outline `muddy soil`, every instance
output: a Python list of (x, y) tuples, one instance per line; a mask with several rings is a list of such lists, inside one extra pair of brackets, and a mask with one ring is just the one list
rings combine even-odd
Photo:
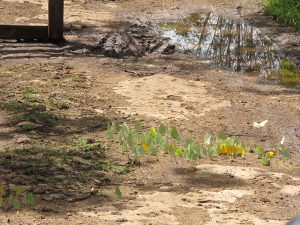
[[(272, 39), (287, 56), (299, 63), (299, 33), (292, 28), (283, 26), (262, 15), (260, 0), (195, 1), (187, 0), (168, 1), (138, 1), (134, 0), (114, 1), (65, 1), (66, 43), (59, 44), (0, 41), (0, 151), (0, 184), (8, 188), (6, 196), (13, 192), (16, 185), (33, 192), (37, 200), (34, 206), (28, 207), (18, 216), (13, 209), (7, 206), (0, 213), (0, 224), (102, 224), (106, 225), (123, 224), (153, 224), (157, 225), (178, 224), (216, 224), (283, 225), (293, 216), (300, 212), (300, 89), (281, 86), (274, 81), (266, 79), (263, 74), (233, 72), (219, 67), (211, 60), (202, 60), (192, 55), (187, 55), (166, 46), (167, 51), (148, 51), (144, 47), (141, 55), (137, 47), (124, 44), (125, 48), (109, 50), (113, 55), (103, 53), (103, 45), (99, 45), (102, 35), (113, 35), (126, 42), (122, 33), (135, 24), (149, 24), (185, 18), (192, 12), (211, 10), (221, 15), (225, 15), (235, 20), (242, 18), (260, 29)], [(170, 125), (176, 125), (184, 137), (191, 137), (201, 142), (207, 132), (217, 133), (223, 130), (229, 135), (248, 142), (263, 143), (267, 149), (274, 149), (284, 136), (293, 161), (286, 166), (279, 157), (275, 157), (269, 167), (263, 167), (254, 153), (247, 154), (245, 159), (240, 158), (230, 159), (226, 156), (219, 157), (215, 160), (203, 159), (190, 163), (180, 160), (176, 163), (171, 155), (161, 154), (157, 157), (144, 156), (139, 164), (128, 166), (128, 153), (121, 151), (116, 142), (112, 147), (105, 138), (106, 127), (112, 121), (133, 124), (139, 119), (146, 128), (163, 122)], [(46, 23), (47, 2), (34, 0), (24, 1), (0, 1), (0, 23)], [(253, 121), (270, 121), (261, 130), (252, 127)], [(116, 185), (120, 186), (123, 197), (118, 199), (114, 193)], [(163, 40), (151, 33), (150, 45)]]

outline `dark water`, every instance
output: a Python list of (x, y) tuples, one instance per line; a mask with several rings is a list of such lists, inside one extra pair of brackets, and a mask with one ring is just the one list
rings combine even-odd
[(265, 36), (256, 28), (242, 21), (233, 21), (228, 18), (216, 15), (210, 12), (208, 13), (196, 13), (192, 14), (187, 18), (181, 21), (161, 23), (162, 33), (164, 37), (170, 38), (171, 42), (187, 53), (195, 54), (203, 59), (212, 59), (222, 66), (229, 69), (236, 71), (248, 72), (253, 71), (264, 71), (277, 70), (279, 67), (279, 58), (276, 52), (275, 47), (269, 39)]

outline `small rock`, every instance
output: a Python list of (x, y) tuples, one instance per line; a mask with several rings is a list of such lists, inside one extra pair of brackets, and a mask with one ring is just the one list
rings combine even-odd
[(91, 162), (80, 157), (73, 157), (73, 161), (76, 163), (87, 165), (89, 165), (90, 167), (91, 163)]
[(52, 201), (55, 199), (51, 196), (43, 196), (42, 199), (48, 202)]
[(119, 218), (121, 219), (117, 219), (116, 222), (127, 222), (129, 220), (125, 218)]
[(50, 198), (51, 197), (57, 200), (65, 199), (66, 197), (66, 195), (62, 194), (50, 194)]
[(83, 49), (79, 49), (71, 52), (73, 53), (80, 54), (84, 54), (92, 52), (90, 50), (86, 48), (81, 48)]
[(30, 138), (28, 136), (24, 135), (18, 135), (14, 138), (16, 138), (16, 143), (19, 144), (28, 144), (30, 142)]
[(74, 197), (75, 198), (69, 198), (68, 201), (71, 202), (76, 202), (85, 200), (91, 197), (92, 195), (92, 193), (83, 193), (79, 195)]
[(27, 121), (25, 121), (18, 123), (17, 126), (22, 128), (26, 128), (35, 129), (41, 127), (41, 125), (37, 124)]
[(104, 114), (104, 110), (100, 109), (94, 109), (96, 113), (98, 113), (100, 115)]
[(173, 54), (175, 52), (176, 46), (174, 45), (169, 45), (163, 50), (162, 54), (168, 55), (169, 54)]
[(55, 210), (53, 208), (46, 206), (37, 206), (34, 208), (36, 211), (45, 212), (52, 212)]

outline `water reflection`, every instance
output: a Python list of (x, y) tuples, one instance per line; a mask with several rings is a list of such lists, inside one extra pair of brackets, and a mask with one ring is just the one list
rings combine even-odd
[(240, 22), (231, 20), (225, 17), (218, 16), (210, 12), (208, 13), (196, 13), (192, 14), (187, 18), (179, 22), (168, 22), (160, 24), (163, 31), (163, 36), (169, 38), (173, 44), (177, 45), (186, 52), (190, 52), (195, 54), (202, 58), (213, 59), (218, 62), (221, 66), (237, 71), (247, 72), (250, 71), (264, 71), (275, 70), (279, 68), (279, 58), (276, 54), (274, 46), (267, 37), (263, 36), (261, 32), (256, 28), (241, 21)]

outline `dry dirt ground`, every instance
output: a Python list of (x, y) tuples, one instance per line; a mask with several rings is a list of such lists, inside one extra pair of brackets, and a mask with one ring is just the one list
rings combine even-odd
[[(210, 62), (176, 52), (170, 55), (150, 54), (142, 57), (112, 58), (85, 52), (95, 41), (97, 32), (118, 31), (125, 25), (124, 21), (158, 22), (183, 18), (190, 13), (202, 10), (211, 10), (234, 19), (241, 17), (262, 29), (289, 57), (299, 62), (300, 42), (298, 33), (291, 28), (280, 25), (260, 13), (262, 8), (260, 0), (165, 0), (161, 1), (151, 0), (97, 1), (91, 0), (71, 1), (65, 2), (65, 24), (69, 31), (66, 35), (67, 42), (63, 44), (33, 43), (0, 41), (0, 151), (0, 184), (13, 191), (16, 184), (33, 192), (37, 200), (34, 206), (22, 210), (20, 215), (6, 205), (0, 213), (0, 224), (36, 224), (129, 225), (192, 225), (235, 224), (258, 225), (283, 225), (293, 216), (300, 213), (300, 90), (281, 86), (260, 76), (254, 76), (223, 70)], [(207, 132), (217, 133), (223, 130), (229, 135), (250, 142), (262, 143), (269, 149), (273, 149), (283, 136), (292, 154), (292, 164), (285, 165), (277, 156), (272, 162), (270, 167), (263, 167), (254, 153), (248, 153), (245, 159), (237, 158), (232, 160), (224, 156), (215, 160), (201, 159), (190, 164), (181, 159), (176, 163), (171, 156), (162, 154), (157, 157), (143, 156), (139, 165), (135, 165), (126, 170), (127, 156), (117, 145), (110, 146), (105, 137), (106, 126), (112, 121), (133, 123), (139, 119), (147, 127), (161, 123), (176, 125), (183, 135), (201, 141)], [(0, 23), (24, 23), (45, 24), (47, 16), (47, 2), (36, 0), (0, 0)], [(270, 121), (263, 129), (256, 129), (251, 126), (254, 121), (266, 120)], [(120, 186), (123, 196), (119, 200), (114, 193), (116, 185)]]

